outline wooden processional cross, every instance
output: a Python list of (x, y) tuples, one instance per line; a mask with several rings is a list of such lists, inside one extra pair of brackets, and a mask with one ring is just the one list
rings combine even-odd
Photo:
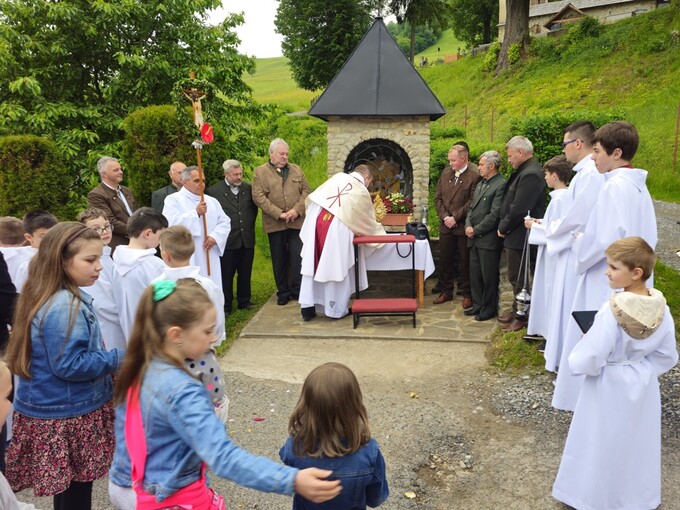
[[(207, 96), (206, 92), (200, 91), (194, 87), (187, 90), (183, 90), (183, 94), (191, 101), (193, 112), (193, 120), (199, 131), (204, 123), (201, 104), (201, 100)], [(195, 139), (192, 144), (196, 151), (197, 164), (200, 182), (204, 184), (204, 175), (202, 165), (201, 154), (203, 143), (200, 139)], [(204, 236), (204, 241), (207, 241), (208, 236), (206, 215), (204, 214), (202, 217)], [(205, 252), (208, 276), (211, 275), (209, 248)], [(200, 201), (204, 203), (204, 185), (202, 184), (200, 192)], [(195, 73), (191, 72), (190, 76), (191, 80), (195, 79)]]

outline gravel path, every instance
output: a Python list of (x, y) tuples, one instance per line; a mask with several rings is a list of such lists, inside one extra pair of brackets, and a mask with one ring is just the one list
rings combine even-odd
[(658, 235), (659, 239), (656, 250), (660, 260), (665, 264), (680, 271), (680, 257), (676, 254), (680, 249), (680, 204), (657, 201), (653, 201), (657, 218)]

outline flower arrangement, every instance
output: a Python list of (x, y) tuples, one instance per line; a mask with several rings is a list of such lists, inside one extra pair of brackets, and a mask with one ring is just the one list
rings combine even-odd
[(393, 192), (383, 199), (383, 201), (387, 213), (394, 213), (411, 214), (413, 211), (413, 204), (411, 200), (403, 195), (401, 192)]

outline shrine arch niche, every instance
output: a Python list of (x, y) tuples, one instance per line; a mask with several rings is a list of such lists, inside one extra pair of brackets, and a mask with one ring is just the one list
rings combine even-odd
[(344, 172), (349, 173), (358, 165), (365, 164), (371, 168), (374, 178), (369, 190), (370, 192), (378, 191), (383, 198), (392, 192), (401, 192), (406, 197), (413, 199), (413, 169), (411, 161), (406, 151), (398, 144), (389, 140), (377, 138), (364, 141), (351, 150), (344, 164)]

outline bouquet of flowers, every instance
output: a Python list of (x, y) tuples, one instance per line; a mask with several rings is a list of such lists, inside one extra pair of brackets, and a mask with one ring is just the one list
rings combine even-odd
[(413, 211), (413, 205), (412, 200), (406, 197), (400, 192), (393, 192), (383, 199), (387, 214), (388, 213), (398, 213), (411, 214)]

